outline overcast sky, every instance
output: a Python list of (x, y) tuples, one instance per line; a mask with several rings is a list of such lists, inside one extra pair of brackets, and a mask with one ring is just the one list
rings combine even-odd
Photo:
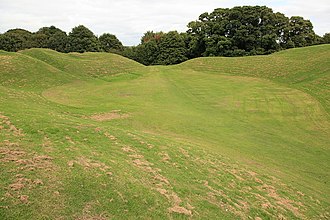
[(186, 26), (190, 21), (195, 20), (204, 12), (211, 12), (216, 8), (230, 8), (234, 6), (251, 5), (265, 5), (274, 9), (275, 12), (281, 12), (288, 16), (298, 15), (303, 17), (312, 21), (316, 33), (320, 35), (330, 31), (330, 0), (271, 0), (267, 1), (263, 0), (169, 0), (163, 1), (147, 0), (52, 0), (0, 0), (0, 34), (8, 30), (8, 29), (21, 28), (34, 32), (41, 27), (49, 26), (53, 25), (69, 33), (72, 28), (80, 24), (84, 25), (90, 29), (97, 35), (104, 33), (110, 33), (114, 34), (122, 41), (124, 45), (134, 45), (138, 44), (142, 35), (148, 30), (161, 31), (168, 31), (173, 30), (186, 31)]

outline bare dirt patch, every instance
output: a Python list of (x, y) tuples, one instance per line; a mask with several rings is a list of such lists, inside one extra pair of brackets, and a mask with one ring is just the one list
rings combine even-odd
[[(29, 140), (29, 136), (23, 139), (19, 136), (26, 136), (23, 131), (12, 124), (8, 117), (5, 116), (0, 113), (0, 123), (3, 128), (0, 132), (6, 136), (9, 140), (0, 141), (0, 169), (4, 168), (4, 172), (8, 172), (11, 176), (4, 188), (6, 191), (1, 199), (1, 203), (3, 201), (8, 204), (9, 209), (19, 204), (26, 205), (32, 204), (37, 200), (41, 200), (47, 202), (51, 199), (53, 203), (47, 205), (43, 211), (45, 214), (49, 209), (53, 212), (58, 212), (62, 208), (64, 203), (61, 195), (56, 196), (56, 200), (52, 197), (54, 196), (53, 192), (54, 190), (58, 191), (60, 187), (57, 174), (57, 167), (53, 162), (53, 158), (45, 154), (41, 154), (36, 152), (31, 149), (30, 144), (32, 141), (27, 143), (26, 140)], [(51, 146), (51, 144), (46, 136), (43, 142), (44, 149)], [(44, 197), (39, 195), (42, 190), (47, 196)], [(15, 142), (11, 142), (12, 138)]]
[(164, 162), (167, 162), (171, 159), (168, 154), (169, 153), (163, 152), (162, 152), (158, 154), (162, 157), (162, 161)]
[(99, 201), (95, 202), (90, 202), (86, 203), (82, 211), (82, 215), (80, 217), (74, 218), (77, 220), (105, 220), (109, 219), (109, 218), (108, 214), (104, 213), (103, 213), (96, 215), (92, 214), (94, 211), (94, 206), (98, 206), (99, 205)]
[(104, 163), (103, 163), (99, 161), (94, 160), (81, 156), (83, 157), (79, 157), (75, 160), (71, 160), (67, 162), (68, 166), (70, 167), (74, 167), (74, 164), (78, 164), (86, 169), (97, 169), (107, 174), (110, 173), (112, 174), (113, 173), (109, 171), (110, 169), (110, 167)]
[(168, 209), (169, 212), (173, 212), (187, 215), (191, 215), (192, 213), (192, 211), (185, 208), (181, 206), (176, 206), (178, 205), (174, 206)]
[(89, 117), (92, 119), (96, 121), (108, 121), (118, 119), (124, 119), (130, 117), (130, 114), (125, 113), (121, 113), (121, 111), (120, 110), (116, 110), (106, 113), (99, 114), (95, 114)]
[(8, 117), (4, 115), (0, 112), (0, 122), (1, 128), (0, 130), (4, 130), (10, 132), (15, 136), (24, 136), (23, 130), (18, 128), (10, 121), (9, 117)]
[(134, 154), (135, 150), (128, 146), (126, 146), (122, 148), (123, 151), (129, 153), (129, 152), (133, 152)]
[(25, 195), (20, 195), (22, 196), (19, 196), (20, 201), (23, 203), (28, 203), (29, 201), (28, 202), (29, 196)]
[[(187, 207), (187, 208), (181, 205), (182, 201), (180, 197), (174, 192), (170, 182), (167, 178), (160, 173), (161, 171), (160, 169), (155, 167), (153, 163), (149, 162), (138, 150), (130, 146), (125, 146), (121, 148), (127, 155), (131, 160), (134, 166), (147, 173), (150, 174), (149, 184), (151, 184), (151, 187), (163, 196), (167, 198), (167, 200), (173, 205), (167, 209), (169, 213), (177, 213), (192, 216), (192, 211)], [(167, 161), (171, 159), (165, 151), (160, 154), (163, 158), (163, 161)], [(154, 146), (150, 144), (147, 144), (148, 149), (149, 148)], [(141, 144), (145, 144), (145, 141), (139, 140)], [(191, 205), (188, 207), (192, 207)]]
[(117, 140), (117, 138), (109, 133), (107, 132), (105, 132), (104, 135), (109, 139), (113, 141)]

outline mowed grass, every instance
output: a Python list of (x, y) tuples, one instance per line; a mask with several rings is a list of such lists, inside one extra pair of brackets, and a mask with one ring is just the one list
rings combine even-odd
[(316, 219), (329, 218), (330, 143), (329, 106), (330, 45), (319, 46), (285, 51), (268, 56), (236, 58), (198, 58), (176, 66), (160, 66), (146, 67), (120, 56), (106, 53), (62, 54), (49, 50), (35, 49), (14, 53), (0, 52), (1, 71), (0, 84), (0, 157), (2, 174), (0, 178), (0, 219), (7, 219), (190, 219)]

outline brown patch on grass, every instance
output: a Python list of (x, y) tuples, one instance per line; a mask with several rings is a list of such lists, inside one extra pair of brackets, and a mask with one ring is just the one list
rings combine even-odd
[(95, 132), (99, 132), (103, 130), (102, 129), (98, 127), (97, 126), (94, 130)]
[(189, 153), (187, 152), (189, 151), (184, 150), (186, 149), (180, 148), (180, 152), (186, 157), (190, 157)]
[(281, 205), (281, 207), (290, 211), (297, 217), (302, 218), (303, 216), (301, 213), (301, 212), (297, 206), (302, 205), (301, 203), (298, 204), (292, 200), (285, 198), (284, 198), (279, 195), (278, 195), (277, 191), (274, 186), (264, 184), (261, 186), (257, 187), (259, 190), (267, 192), (269, 197), (273, 198), (276, 202), (276, 204)]
[(42, 180), (38, 179), (37, 179), (33, 181), (33, 184), (36, 185), (43, 185), (44, 184)]
[(72, 160), (68, 161), (67, 163), (69, 167), (73, 167), (74, 165), (74, 161)]
[[(133, 164), (139, 167), (146, 167), (151, 168), (150, 165), (154, 165), (153, 164), (145, 160), (135, 159), (134, 161), (133, 159)], [(150, 170), (152, 169), (147, 169)]]
[(116, 190), (115, 189), (116, 192), (122, 200), (123, 202), (127, 203), (128, 202), (125, 198), (122, 193)]
[(240, 181), (244, 181), (244, 178), (242, 177), (240, 172), (235, 168), (232, 169), (227, 171), (230, 173), (234, 176)]
[(109, 219), (109, 216), (105, 213), (100, 214), (96, 215), (94, 215), (92, 214), (93, 210), (93, 206), (98, 205), (99, 203), (99, 201), (95, 202), (87, 202), (82, 211), (82, 216), (75, 218), (77, 220), (105, 220)]
[(50, 140), (46, 135), (43, 140), (42, 147), (46, 150), (44, 151), (51, 152), (53, 151), (52, 145), (52, 142)]
[(192, 215), (192, 211), (185, 208), (181, 206), (172, 206), (174, 207), (168, 208), (168, 211), (172, 213), (173, 212), (186, 215)]
[(305, 194), (299, 191), (297, 191), (297, 194), (300, 196), (305, 196)]
[(144, 156), (139, 154), (133, 154), (129, 155), (129, 157), (137, 159), (141, 159), (145, 157)]
[(76, 163), (82, 166), (86, 169), (98, 169), (103, 172), (109, 172), (110, 167), (103, 163), (98, 161), (89, 159), (82, 156), (73, 161), (69, 161), (68, 164), (71, 168), (75, 162)]
[(74, 144), (76, 143), (72, 140), (72, 138), (68, 136), (67, 136), (65, 138), (69, 143)]
[(25, 204), (29, 202), (29, 200), (28, 202), (29, 196), (25, 195), (20, 195), (22, 196), (19, 196), (20, 201), (23, 203), (25, 203)]
[(15, 191), (20, 190), (26, 186), (22, 183), (14, 183), (9, 185), (10, 189)]
[[(170, 203), (172, 203), (172, 207), (168, 208), (168, 212), (173, 213), (177, 213), (187, 215), (192, 215), (192, 211), (182, 206), (181, 205), (182, 201), (176, 193), (171, 190), (172, 187), (170, 181), (164, 176), (160, 174), (160, 169), (154, 167), (153, 168), (154, 164), (146, 160), (142, 154), (139, 154), (137, 150), (132, 148), (133, 147), (123, 147), (122, 150), (127, 153), (129, 158), (134, 158), (134, 160), (132, 160), (133, 165), (146, 172), (150, 174), (152, 178), (151, 183), (156, 186), (154, 189), (162, 195), (166, 197)], [(163, 155), (169, 159), (169, 157), (166, 153)], [(151, 144), (147, 144), (147, 146), (152, 146)], [(144, 143), (145, 145), (145, 142), (141, 141), (139, 141)]]
[(166, 152), (162, 152), (158, 154), (161, 156), (162, 156), (162, 160), (163, 162), (167, 162), (171, 159), (167, 153)]
[(170, 185), (170, 183), (167, 178), (166, 178), (163, 176), (159, 174), (155, 174), (154, 179), (164, 183), (168, 185)]
[[(0, 163), (14, 178), (13, 182), (8, 183), (3, 200), (10, 205), (10, 209), (14, 205), (18, 205), (19, 202), (26, 204), (33, 202), (39, 199), (42, 202), (47, 202), (51, 200), (54, 202), (47, 205), (43, 211), (45, 213), (50, 210), (55, 213), (59, 213), (64, 204), (63, 197), (59, 196), (55, 199), (52, 191), (59, 189), (61, 183), (58, 181), (57, 174), (53, 172), (58, 168), (53, 163), (53, 158), (47, 155), (41, 155), (33, 151), (29, 145), (26, 145), (21, 142), (21, 138), (17, 138), (17, 136), (22, 136), (21, 130), (8, 127), (9, 122), (6, 122), (5, 128), (6, 136), (17, 140), (17, 143), (12, 143), (11, 141), (7, 140), (0, 142)], [(27, 174), (30, 176), (38, 176), (36, 180), (25, 178)], [(39, 190), (42, 190), (45, 195), (41, 197)], [(22, 194), (28, 190), (29, 195)], [(44, 183), (43, 179), (47, 179), (47, 182)], [(2, 119), (7, 118), (0, 115)]]
[(134, 154), (135, 150), (128, 146), (124, 146), (126, 147), (122, 147), (122, 150), (125, 152), (130, 153), (128, 152), (133, 152)]
[(160, 188), (156, 188), (156, 191), (160, 192), (159, 193), (163, 195), (167, 195), (167, 193), (168, 193), (166, 189)]
[(124, 119), (130, 117), (130, 115), (126, 113), (121, 113), (121, 111), (119, 110), (114, 110), (114, 111), (107, 113), (99, 114), (95, 114), (89, 117), (92, 119), (98, 121), (108, 121), (116, 119)]
[(182, 201), (179, 196), (175, 193), (173, 191), (171, 195), (167, 194), (166, 196), (173, 204), (174, 205), (167, 210), (171, 213), (173, 212), (186, 215), (192, 215), (192, 211), (180, 205), (182, 202)]
[(54, 159), (53, 158), (47, 155), (41, 155), (39, 156), (35, 156), (34, 159), (38, 161), (42, 161), (47, 160), (49, 161)]
[(17, 162), (20, 158), (26, 154), (26, 152), (24, 151), (11, 149), (5, 148), (0, 148), (0, 155), (3, 155), (3, 158), (0, 159), (1, 162)]
[(15, 136), (24, 136), (23, 130), (18, 128), (10, 121), (9, 117), (5, 116), (1, 113), (0, 114), (0, 124), (4, 124), (1, 127), (3, 128), (1, 129), (0, 130), (5, 130), (12, 133)]
[(107, 132), (105, 132), (104, 135), (111, 140), (115, 141), (116, 140), (118, 139), (116, 137), (112, 135)]

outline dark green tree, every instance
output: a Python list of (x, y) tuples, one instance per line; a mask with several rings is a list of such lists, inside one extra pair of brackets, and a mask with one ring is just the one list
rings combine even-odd
[(77, 52), (81, 53), (86, 52), (96, 52), (101, 51), (101, 47), (100, 43), (97, 38), (93, 33), (93, 32), (84, 26), (83, 25), (79, 25), (79, 26), (73, 28), (68, 37), (68, 51), (71, 52)]
[(187, 33), (186, 42), (187, 54), (189, 58), (199, 57), (202, 56), (206, 49), (206, 43), (205, 38), (207, 38), (206, 31), (206, 24), (202, 21), (193, 21), (188, 24), (188, 29)]
[(142, 36), (141, 40), (141, 44), (148, 43), (150, 41), (156, 41), (158, 44), (161, 39), (161, 37), (165, 34), (162, 32), (158, 32), (148, 31)]
[(316, 39), (316, 35), (314, 31), (313, 32), (313, 27), (312, 23), (308, 20), (306, 20), (302, 17), (298, 16), (294, 16), (290, 18), (289, 23), (284, 32), (284, 37), (286, 38), (287, 46), (284, 45), (284, 48), (296, 47), (300, 47), (309, 46), (314, 44)]
[(15, 42), (16, 43), (14, 39), (9, 36), (4, 34), (0, 34), (0, 50), (4, 50), (6, 51), (13, 52), (17, 51), (15, 46)]
[(35, 33), (32, 35), (33, 47), (40, 48), (49, 48), (48, 45), (48, 36), (42, 33)]
[(183, 36), (181, 35), (176, 31), (171, 31), (167, 33), (161, 38), (161, 39), (159, 43), (159, 55), (156, 62), (158, 64), (168, 65), (173, 64), (177, 64), (187, 60), (185, 42)]
[(68, 37), (66, 33), (60, 29), (55, 27), (56, 26), (51, 26), (49, 27), (44, 27), (39, 29), (35, 34), (37, 36), (39, 47), (52, 49), (61, 52), (67, 52), (68, 41)]
[(137, 58), (136, 60), (144, 64), (145, 65), (152, 65), (159, 64), (158, 59), (160, 52), (160, 50), (159, 45), (161, 41), (164, 34), (163, 32), (158, 32), (148, 31), (142, 36), (141, 40), (141, 44), (137, 46), (136, 50), (137, 54), (136, 53)]
[(238, 56), (262, 54), (268, 54), (279, 50), (292, 47), (307, 46), (317, 43), (317, 38), (314, 32), (311, 22), (300, 17), (291, 17), (290, 19), (279, 13), (274, 13), (272, 9), (265, 6), (244, 6), (227, 9), (229, 8), (221, 9), (223, 8), (216, 9), (211, 13), (204, 13), (200, 15), (197, 21), (193, 21), (188, 24), (188, 28), (186, 42), (189, 58), (201, 56)]
[(115, 35), (107, 33), (100, 35), (99, 39), (101, 46), (102, 50), (106, 52), (110, 52), (123, 51), (124, 48), (122, 44)]
[(1, 48), (8, 51), (13, 51), (13, 52), (30, 48), (35, 47), (35, 45), (33, 41), (33, 34), (30, 32), (26, 30), (22, 29), (11, 29), (4, 33), (1, 38), (0, 47)]
[(323, 43), (328, 44), (330, 44), (330, 33), (325, 33), (323, 36), (323, 41), (322, 39)]

